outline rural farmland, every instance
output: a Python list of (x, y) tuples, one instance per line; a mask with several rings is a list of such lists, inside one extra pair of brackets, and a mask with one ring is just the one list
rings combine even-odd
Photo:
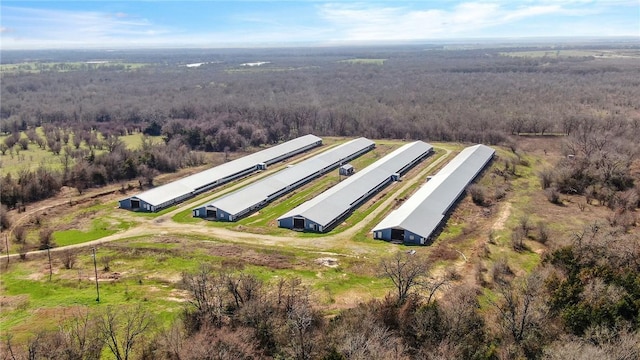
[(603, 41), (594, 43), (462, 44), (435, 44), (313, 48), (137, 50), (71, 52), (3, 51), (1, 68), (0, 141), (1, 178), (0, 352), (20, 358), (31, 353), (63, 358), (119, 358), (113, 344), (124, 342), (135, 327), (129, 358), (194, 359), (205, 353), (229, 354), (215, 358), (290, 359), (437, 359), (561, 359), (578, 347), (585, 354), (613, 354), (611, 358), (630, 359), (638, 353), (640, 301), (638, 216), (640, 167), (637, 139), (640, 134), (640, 76), (637, 43)]

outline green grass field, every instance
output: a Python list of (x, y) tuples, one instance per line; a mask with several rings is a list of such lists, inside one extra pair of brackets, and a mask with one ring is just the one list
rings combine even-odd
[(338, 62), (343, 63), (354, 64), (375, 65), (383, 65), (384, 63), (387, 59), (377, 59), (359, 58), (356, 58), (352, 59), (347, 59), (338, 61)]
[[(43, 150), (36, 144), (30, 143), (27, 150), (23, 150), (19, 149), (19, 145), (15, 145), (13, 150), (7, 151), (5, 155), (0, 155), (0, 165), (3, 174), (11, 173), (13, 176), (23, 169), (34, 170), (41, 166), (54, 170), (63, 170), (64, 149), (59, 155), (54, 154), (46, 146)], [(142, 142), (143, 134), (137, 133), (119, 137), (120, 139), (129, 149), (135, 149), (139, 148)], [(41, 127), (37, 127), (35, 132), (43, 138), (44, 134)], [(157, 142), (162, 141), (161, 137), (152, 137), (152, 141)], [(8, 135), (1, 135), (0, 142), (4, 142)], [(81, 149), (88, 149), (84, 141), (81, 145)], [(73, 134), (72, 133), (69, 144), (72, 147)], [(97, 150), (96, 153), (99, 154), (107, 150)], [(21, 132), (21, 137), (26, 138), (25, 132)]]
[(622, 49), (592, 50), (569, 50), (559, 49), (557, 50), (543, 50), (521, 51), (503, 52), (499, 54), (504, 56), (517, 57), (544, 58), (542, 57), (551, 58), (585, 57), (606, 58), (614, 58), (618, 57), (633, 58), (640, 58), (640, 52), (636, 50)]
[(51, 72), (89, 71), (94, 70), (105, 70), (128, 71), (136, 70), (149, 65), (144, 63), (131, 63), (116, 60), (112, 61), (77, 62), (28, 62), (13, 64), (0, 64), (0, 73), (9, 73), (26, 72), (30, 73)]
[[(315, 263), (316, 253), (293, 248), (243, 247), (243, 253), (222, 256), (232, 243), (195, 237), (145, 237), (115, 242), (97, 248), (97, 263), (100, 280), (100, 302), (96, 303), (96, 291), (93, 272), (93, 260), (90, 249), (78, 250), (77, 265), (69, 271), (61, 266), (58, 255), (54, 254), (54, 275), (49, 282), (48, 265), (44, 257), (28, 262), (16, 262), (11, 264), (8, 270), (3, 267), (1, 283), (3, 296), (3, 310), (0, 314), (0, 327), (6, 331), (16, 332), (15, 342), (24, 341), (33, 335), (37, 329), (55, 328), (64, 314), (59, 313), (61, 309), (83, 306), (98, 308), (110, 305), (122, 305), (143, 303), (146, 309), (152, 312), (160, 326), (166, 326), (176, 319), (184, 305), (182, 299), (188, 295), (178, 288), (176, 281), (184, 271), (196, 271), (200, 265), (206, 263), (215, 267), (232, 260), (243, 265), (243, 271), (269, 283), (278, 278), (298, 278), (311, 287), (314, 297), (322, 304), (331, 305), (336, 298), (348, 293), (361, 292), (381, 297), (389, 288), (389, 282), (368, 272), (362, 272), (362, 260), (346, 258), (340, 260), (341, 265), (337, 268), (324, 267)], [(267, 265), (274, 260), (286, 265), (282, 267), (272, 267)], [(104, 258), (111, 258), (109, 271), (104, 270)], [(266, 264), (258, 265), (251, 261), (257, 256)]]

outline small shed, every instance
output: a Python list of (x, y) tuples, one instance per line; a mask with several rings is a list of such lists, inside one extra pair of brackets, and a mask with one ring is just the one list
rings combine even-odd
[(349, 164), (344, 164), (346, 165), (342, 165), (339, 169), (339, 173), (340, 175), (349, 176), (353, 174), (355, 170), (353, 166)]

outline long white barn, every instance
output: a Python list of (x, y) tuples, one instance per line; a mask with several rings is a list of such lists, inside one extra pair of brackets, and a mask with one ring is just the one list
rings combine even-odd
[(319, 195), (295, 208), (278, 218), (278, 226), (298, 230), (320, 232), (325, 232), (329, 230), (371, 196), (386, 186), (430, 154), (433, 149), (431, 145), (421, 141), (417, 141), (402, 146), (384, 157)]
[(418, 244), (423, 245), (429, 242), (433, 234), (438, 228), (449, 211), (463, 193), (466, 188), (481, 172), (493, 157), (495, 150), (484, 145), (476, 145), (466, 148), (462, 151), (425, 184), (399, 208), (393, 211), (377, 225), (373, 229), (373, 236), (377, 239), (400, 241), (409, 244)]
[(211, 202), (211, 203), (193, 210), (193, 216), (211, 220), (228, 221), (235, 221), (281, 196), (339, 166), (367, 152), (375, 147), (375, 142), (365, 138), (358, 138), (342, 144), (263, 179)]
[(313, 148), (322, 144), (322, 139), (313, 135), (306, 135), (297, 138), (206, 170), (186, 177), (170, 183), (156, 187), (120, 201), (120, 208), (138, 211), (144, 211), (155, 212), (194, 196), (205, 191), (235, 179), (252, 173), (269, 165), (283, 160)]

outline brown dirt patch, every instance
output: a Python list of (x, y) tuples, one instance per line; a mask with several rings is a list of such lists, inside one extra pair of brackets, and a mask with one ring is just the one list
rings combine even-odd
[(492, 226), (492, 230), (498, 231), (504, 229), (505, 224), (507, 220), (511, 213), (511, 204), (510, 202), (506, 202), (504, 203), (503, 203), (499, 212), (499, 214)]
[(10, 296), (4, 295), (0, 297), (0, 310), (8, 312), (16, 310), (20, 308), (27, 307), (29, 303), (29, 295), (20, 295)]
[(276, 269), (290, 269), (296, 266), (294, 258), (279, 252), (265, 252), (257, 251), (253, 249), (236, 245), (216, 245), (208, 248), (207, 251), (211, 255), (225, 258), (225, 262), (227, 266), (241, 267), (247, 264), (259, 266), (263, 266)]
[(168, 297), (166, 297), (166, 300), (176, 302), (187, 302), (189, 299), (189, 294), (187, 290), (172, 289)]
[(20, 334), (27, 334), (34, 329), (54, 329), (62, 323), (82, 312), (85, 308), (81, 306), (70, 306), (68, 307), (62, 307), (40, 308), (33, 310), (30, 318), (12, 328), (12, 332)]
[(320, 258), (315, 260), (316, 264), (332, 268), (335, 268), (339, 266), (339, 263), (337, 259), (335, 258), (331, 258), (325, 257), (327, 258)]

